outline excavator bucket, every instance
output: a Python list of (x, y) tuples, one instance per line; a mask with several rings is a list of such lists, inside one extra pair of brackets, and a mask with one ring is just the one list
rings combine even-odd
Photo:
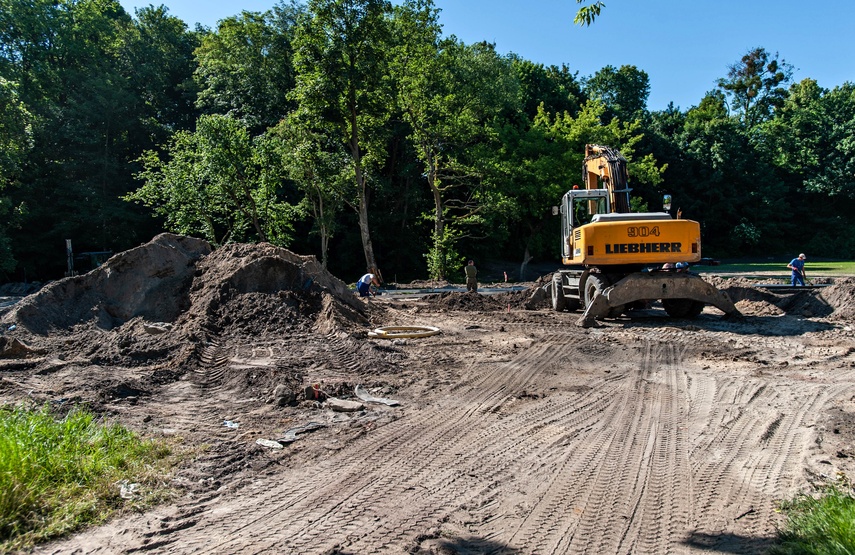
[(712, 305), (721, 310), (729, 317), (740, 316), (739, 311), (725, 292), (719, 290), (695, 274), (683, 273), (653, 272), (655, 273), (634, 273), (625, 277), (594, 297), (577, 323), (580, 327), (589, 327), (596, 326), (596, 320), (606, 317), (612, 309), (637, 301), (650, 300), (686, 299)]

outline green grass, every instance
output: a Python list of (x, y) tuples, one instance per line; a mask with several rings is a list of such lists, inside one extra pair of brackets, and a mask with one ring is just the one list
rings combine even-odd
[[(60, 419), (46, 406), (39, 409), (19, 407), (0, 407), (0, 552), (16, 551), (89, 525), (102, 522), (116, 511), (141, 508), (164, 499), (168, 491), (165, 478), (175, 460), (171, 448), (165, 443), (142, 439), (132, 432), (116, 424), (99, 422), (93, 414), (77, 407)], [(120, 496), (120, 480), (139, 484), (137, 494), (131, 500)]]
[[(791, 272), (787, 267), (790, 259), (782, 261), (772, 262), (765, 261), (761, 262), (741, 261), (722, 263), (716, 266), (708, 266), (700, 265), (693, 268), (697, 271), (712, 273), (768, 273), (773, 272), (788, 276)], [(805, 266), (805, 271), (808, 277), (815, 275), (830, 276), (855, 276), (855, 261), (813, 261), (809, 259)]]
[(821, 488), (816, 497), (806, 494), (799, 495), (793, 500), (782, 504), (781, 509), (787, 516), (786, 524), (779, 532), (778, 537), (779, 543), (769, 551), (774, 555), (855, 555), (855, 499), (851, 485), (845, 479)]

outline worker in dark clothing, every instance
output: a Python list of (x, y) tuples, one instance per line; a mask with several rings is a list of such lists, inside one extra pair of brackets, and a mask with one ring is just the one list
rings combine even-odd
[(474, 264), (474, 260), (469, 260), (467, 265), (465, 266), (466, 284), (467, 292), (477, 292), (478, 285), (477, 278), (477, 270)]

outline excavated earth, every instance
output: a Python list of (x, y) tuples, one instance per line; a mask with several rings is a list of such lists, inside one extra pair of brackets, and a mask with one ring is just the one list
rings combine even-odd
[[(855, 471), (855, 279), (837, 277), (822, 289), (770, 292), (743, 278), (707, 278), (730, 295), (744, 316), (731, 320), (711, 306), (694, 320), (671, 319), (656, 305), (585, 330), (574, 325), (580, 314), (551, 312), (538, 282), (526, 290), (488, 295), (452, 292), (410, 298), (389, 292), (365, 302), (314, 260), (270, 245), (231, 245), (215, 250), (201, 240), (165, 234), (144, 245), (119, 254), (93, 272), (51, 283), (0, 311), (0, 399), (6, 403), (52, 404), (59, 412), (82, 402), (109, 421), (119, 422), (149, 437), (162, 437), (193, 455), (168, 479), (176, 493), (171, 501), (143, 513), (127, 509), (108, 523), (36, 549), (36, 553), (239, 553), (350, 554), (715, 553), (755, 554), (767, 549), (781, 521), (778, 501)], [(428, 337), (377, 338), (368, 333), (380, 326), (435, 326), (442, 332)]]

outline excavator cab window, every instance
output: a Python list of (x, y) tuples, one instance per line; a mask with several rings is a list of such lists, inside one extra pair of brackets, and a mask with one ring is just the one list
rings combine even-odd
[(585, 225), (591, 222), (592, 218), (595, 214), (602, 214), (607, 212), (606, 199), (602, 197), (598, 198), (589, 198), (582, 197), (573, 199), (573, 219), (572, 226), (575, 227)]

